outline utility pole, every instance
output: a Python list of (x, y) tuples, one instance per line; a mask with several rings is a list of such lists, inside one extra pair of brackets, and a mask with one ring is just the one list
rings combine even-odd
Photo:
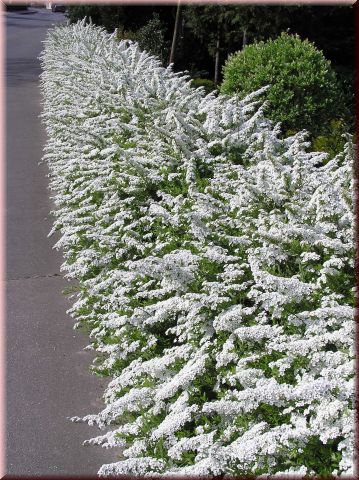
[(170, 53), (169, 64), (174, 63), (175, 52), (176, 48), (177, 40), (181, 14), (181, 7), (180, 0), (178, 0), (174, 29), (172, 42), (171, 49)]
[(221, 31), (220, 24), (220, 20), (218, 17), (217, 30), (216, 44), (215, 55), (215, 66), (214, 83), (216, 87), (218, 85), (219, 73), (219, 67), (220, 47), (220, 35)]

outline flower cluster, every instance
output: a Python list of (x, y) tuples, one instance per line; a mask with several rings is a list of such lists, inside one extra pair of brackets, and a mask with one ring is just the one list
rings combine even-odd
[(259, 101), (261, 90), (240, 100), (191, 88), (189, 78), (162, 67), (157, 60), (128, 41), (119, 42), (100, 28), (82, 23), (54, 29), (47, 38), (42, 56), (43, 71), (44, 119), (49, 134), (44, 159), (48, 163), (56, 207), (54, 229), (62, 234), (55, 247), (63, 249), (65, 275), (78, 281), (77, 298), (70, 312), (78, 323), (90, 330), (91, 348), (97, 352), (94, 371), (112, 378), (104, 394), (106, 405), (101, 412), (72, 420), (97, 425), (103, 432), (85, 443), (113, 447), (121, 458), (100, 468), (100, 475), (184, 475), (347, 474), (353, 472), (354, 404), (353, 239), (352, 165), (355, 151), (349, 137), (343, 153), (328, 162), (324, 153), (310, 152), (303, 132), (282, 140), (279, 127), (264, 119)]

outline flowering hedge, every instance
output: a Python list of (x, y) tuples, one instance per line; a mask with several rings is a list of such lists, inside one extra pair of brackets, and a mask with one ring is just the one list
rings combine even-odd
[(84, 443), (113, 447), (120, 457), (117, 462), (101, 466), (100, 475), (223, 475), (293, 473), (324, 474), (353, 472), (353, 331), (353, 231), (352, 178), (353, 146), (349, 138), (344, 153), (325, 163), (325, 154), (308, 152), (304, 133), (280, 140), (279, 129), (264, 118), (255, 93), (242, 100), (205, 94), (202, 89), (192, 89), (188, 77), (161, 67), (158, 61), (130, 42), (119, 42), (99, 28), (80, 23), (54, 29), (44, 44), (42, 84), (48, 140), (44, 157), (48, 164), (56, 206), (54, 230), (62, 232), (56, 247), (63, 249), (65, 275), (78, 280), (79, 292), (71, 312), (78, 324), (90, 330), (91, 346), (98, 353), (93, 370), (112, 378), (105, 392), (105, 410), (73, 421), (85, 421), (103, 429), (103, 434)]

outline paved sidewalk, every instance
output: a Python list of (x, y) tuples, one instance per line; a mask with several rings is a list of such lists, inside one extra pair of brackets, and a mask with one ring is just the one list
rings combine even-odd
[(39, 84), (40, 65), (37, 58), (42, 48), (41, 43), (52, 23), (65, 21), (64, 15), (41, 9), (30, 9), (27, 13), (9, 12), (5, 14), (7, 47), (6, 135), (7, 175), (7, 321), (6, 325), (7, 361), (7, 463), (6, 474), (16, 476), (95, 475), (102, 464), (117, 460), (115, 453), (96, 447), (82, 447), (83, 440), (101, 434), (97, 428), (69, 422), (66, 417), (98, 412), (102, 405), (100, 399), (106, 382), (88, 373), (92, 355), (82, 350), (88, 342), (85, 335), (72, 329), (72, 319), (65, 313), (71, 301), (61, 293), (69, 284), (60, 276), (61, 254), (53, 250), (54, 238), (46, 238), (52, 223), (49, 212), (52, 208), (49, 197), (46, 165), (38, 166), (46, 136), (38, 117), (41, 110)]

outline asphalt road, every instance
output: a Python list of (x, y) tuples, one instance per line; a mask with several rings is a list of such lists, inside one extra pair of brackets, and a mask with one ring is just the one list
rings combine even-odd
[(73, 321), (66, 313), (71, 301), (61, 293), (69, 284), (60, 276), (61, 254), (53, 250), (54, 239), (46, 238), (52, 223), (49, 213), (52, 208), (47, 187), (47, 166), (39, 165), (46, 136), (38, 117), (41, 111), (41, 97), (39, 89), (40, 64), (37, 58), (42, 48), (41, 43), (52, 24), (65, 21), (63, 14), (41, 9), (32, 9), (25, 13), (11, 12), (4, 14), (6, 25), (6, 125), (7, 192), (6, 251), (7, 256), (6, 385), (7, 392), (6, 411), (7, 446), (6, 453), (6, 473), (13, 476), (94, 475), (102, 464), (117, 460), (114, 452), (95, 447), (82, 447), (83, 440), (101, 433), (94, 427), (71, 423), (66, 417), (95, 413), (102, 405), (101, 397), (105, 381), (90, 374), (91, 353), (82, 351), (88, 342), (85, 335), (72, 329)]

